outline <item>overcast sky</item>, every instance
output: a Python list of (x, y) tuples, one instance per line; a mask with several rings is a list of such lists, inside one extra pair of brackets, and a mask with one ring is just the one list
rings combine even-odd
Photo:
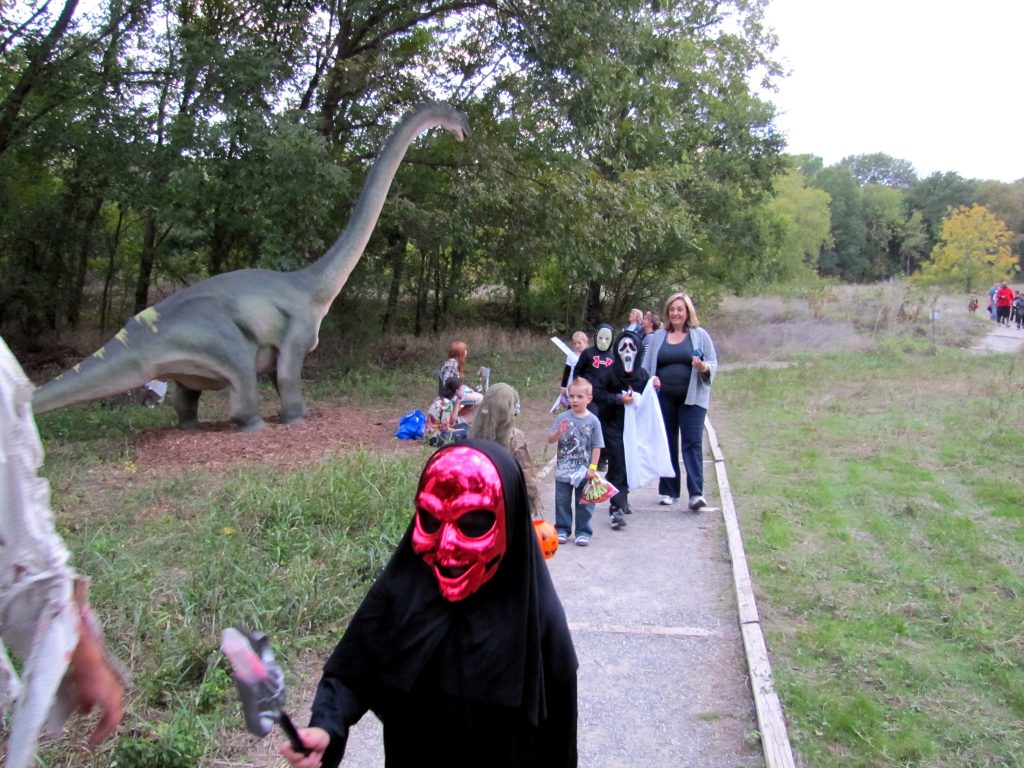
[(848, 155), (880, 152), (911, 162), (921, 179), (934, 172), (954, 171), (966, 178), (993, 179), (1010, 182), (1024, 177), (1024, 0), (856, 0), (771, 0), (765, 16), (780, 38), (776, 56), (791, 74), (782, 80), (777, 94), (768, 95), (781, 112), (776, 123), (788, 140), (787, 152), (819, 155), (828, 166)]

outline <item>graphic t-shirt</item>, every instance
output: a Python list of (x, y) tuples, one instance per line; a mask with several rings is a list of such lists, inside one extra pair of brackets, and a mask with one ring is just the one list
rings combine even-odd
[(555, 480), (576, 485), (586, 476), (593, 448), (604, 448), (603, 434), (600, 422), (594, 414), (588, 411), (583, 417), (577, 417), (571, 410), (557, 416), (552, 426), (551, 433), (557, 434), (561, 421), (569, 422), (569, 428), (560, 435), (557, 444)]

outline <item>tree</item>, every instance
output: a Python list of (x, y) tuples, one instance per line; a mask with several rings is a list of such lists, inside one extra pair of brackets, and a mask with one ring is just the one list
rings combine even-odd
[(867, 267), (862, 279), (870, 281), (880, 280), (896, 275), (902, 271), (900, 249), (905, 229), (904, 204), (904, 195), (902, 191), (879, 183), (869, 183), (862, 186), (861, 199), (865, 228), (865, 249), (864, 253)]
[(983, 289), (993, 282), (1008, 279), (1016, 272), (1016, 263), (1009, 246), (1011, 234), (1005, 225), (983, 206), (976, 205), (969, 208), (962, 206), (954, 209), (942, 224), (941, 239), (915, 278), (923, 284), (944, 284), (954, 286), (967, 292)]
[(883, 153), (874, 153), (861, 155), (851, 155), (843, 158), (838, 165), (848, 170), (862, 185), (876, 184), (903, 190), (908, 190), (917, 180), (917, 175), (912, 164), (908, 161), (895, 158)]
[(770, 247), (770, 257), (766, 260), (763, 278), (766, 282), (784, 282), (817, 276), (818, 259), (821, 251), (831, 245), (829, 195), (822, 190), (806, 186), (803, 173), (797, 168), (793, 168), (775, 178), (773, 198), (765, 204), (765, 224), (773, 233), (774, 241)]
[(907, 204), (911, 210), (917, 210), (921, 212), (924, 225), (933, 245), (938, 242), (942, 223), (951, 210), (959, 206), (970, 206), (977, 202), (976, 195), (976, 182), (964, 179), (955, 172), (940, 173), (936, 172), (912, 185), (907, 196)]
[(832, 247), (823, 249), (819, 262), (819, 269), (823, 276), (837, 277), (847, 281), (859, 281), (866, 278), (870, 266), (865, 254), (867, 233), (864, 219), (860, 188), (857, 181), (847, 169), (833, 166), (821, 171), (814, 179), (814, 186), (825, 191), (830, 196), (830, 227), (832, 239)]

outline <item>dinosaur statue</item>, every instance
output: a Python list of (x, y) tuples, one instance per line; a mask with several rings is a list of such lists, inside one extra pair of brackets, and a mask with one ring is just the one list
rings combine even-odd
[(306, 355), (317, 347), (320, 324), (360, 258), (374, 228), (396, 172), (410, 143), (421, 133), (433, 127), (443, 127), (461, 142), (469, 132), (465, 115), (447, 104), (425, 104), (407, 113), (393, 131), (369, 173), (347, 226), (329, 249), (310, 266), (291, 272), (249, 268), (214, 276), (181, 290), (134, 316), (112, 339), (88, 358), (36, 390), (31, 401), (36, 415), (75, 403), (117, 395), (156, 378), (177, 383), (170, 398), (182, 428), (198, 428), (198, 405), (202, 390), (230, 389), (229, 416), (245, 432), (265, 427), (259, 414), (258, 375), (267, 375), (273, 381), (281, 402), (280, 423), (300, 423), (308, 413), (301, 391), (301, 371)]

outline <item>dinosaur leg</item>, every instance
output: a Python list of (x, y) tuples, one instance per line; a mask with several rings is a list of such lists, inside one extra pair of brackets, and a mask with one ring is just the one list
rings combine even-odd
[(178, 427), (182, 429), (197, 429), (201, 427), (198, 417), (198, 407), (201, 391), (191, 389), (177, 382), (174, 382), (171, 395), (171, 403), (178, 415)]
[(261, 430), (265, 427), (265, 423), (259, 414), (259, 397), (258, 384), (255, 369), (244, 373), (238, 373), (231, 378), (231, 383), (229, 399), (229, 416), (238, 426), (240, 430), (244, 432)]
[(304, 401), (301, 386), (301, 370), (304, 359), (305, 351), (310, 345), (308, 338), (299, 339), (289, 338), (282, 345), (279, 351), (276, 369), (275, 385), (281, 400), (280, 422), (286, 424), (302, 422), (308, 414), (308, 409)]

